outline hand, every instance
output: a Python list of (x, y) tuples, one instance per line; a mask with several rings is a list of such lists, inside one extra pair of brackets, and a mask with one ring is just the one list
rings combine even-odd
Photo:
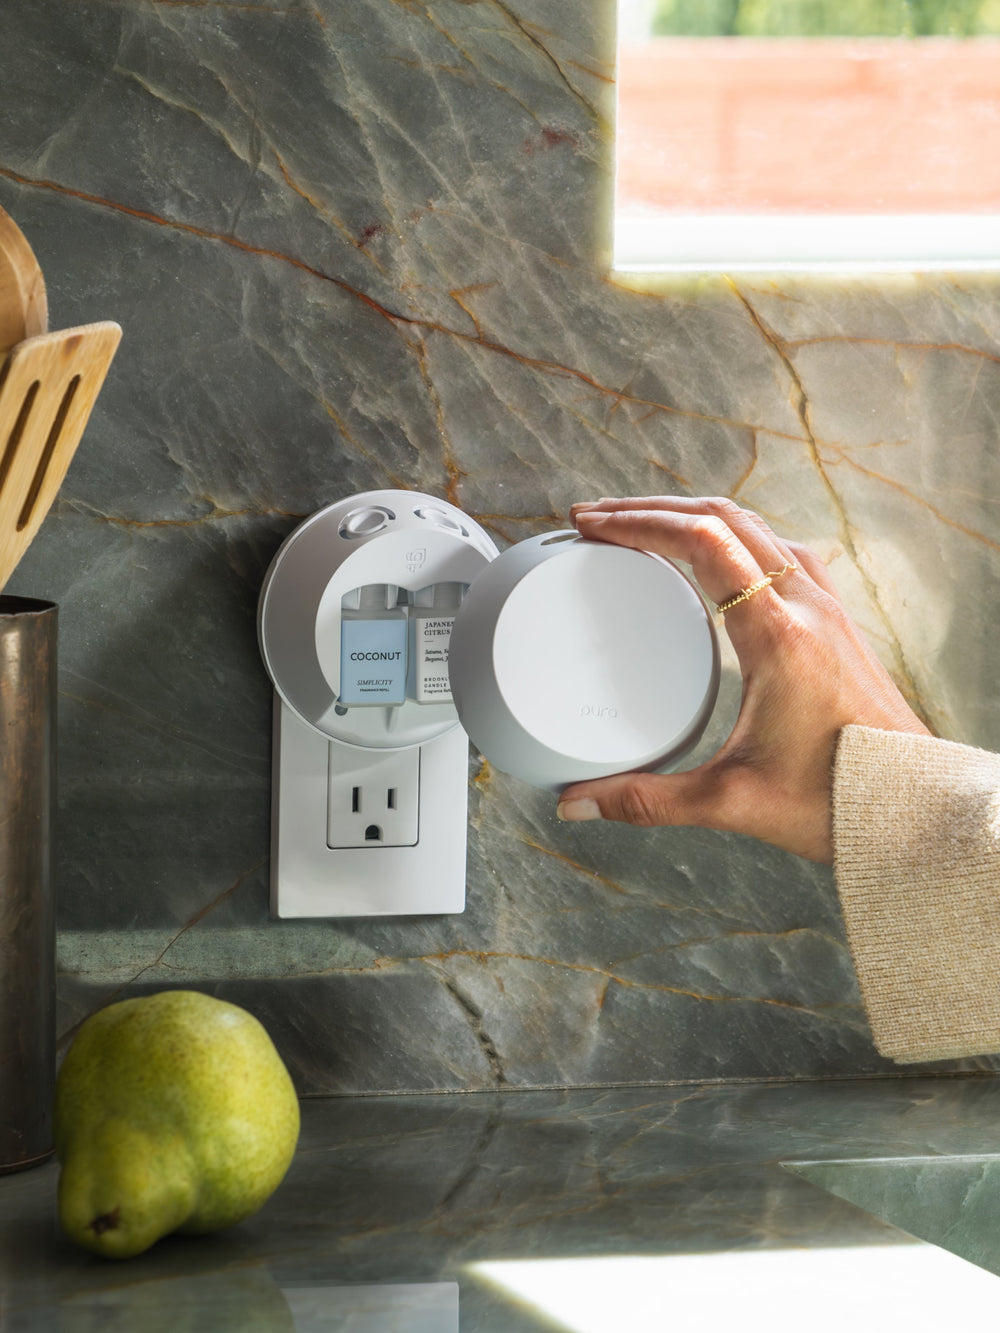
[(809, 548), (781, 540), (758, 516), (727, 500), (656, 497), (603, 500), (571, 507), (571, 520), (582, 536), (650, 552), (689, 564), (706, 595), (718, 604), (788, 564), (794, 566), (762, 590), (725, 612), (725, 623), (743, 674), (743, 699), (736, 726), (720, 751), (701, 767), (679, 774), (629, 773), (572, 785), (561, 794), (558, 815), (567, 820), (602, 818), (644, 826), (691, 825), (748, 834), (809, 859), (832, 861), (832, 776), (837, 739), (842, 726), (855, 723), (884, 730), (930, 733), (906, 702), (846, 612), (821, 560)]

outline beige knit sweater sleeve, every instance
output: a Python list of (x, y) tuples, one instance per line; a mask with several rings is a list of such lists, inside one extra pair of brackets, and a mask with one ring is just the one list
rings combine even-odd
[(883, 1054), (903, 1063), (1000, 1052), (1000, 755), (937, 739), (850, 726), (841, 731), (834, 773), (834, 829), (836, 877), (851, 950), (876, 1045)]

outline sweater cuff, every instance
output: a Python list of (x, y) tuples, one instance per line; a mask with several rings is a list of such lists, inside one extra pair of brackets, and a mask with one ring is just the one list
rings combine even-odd
[(840, 733), (834, 775), (834, 833), (836, 878), (851, 951), (876, 1045), (882, 1054), (904, 1063), (1000, 1052), (1000, 755), (925, 736), (848, 726)]

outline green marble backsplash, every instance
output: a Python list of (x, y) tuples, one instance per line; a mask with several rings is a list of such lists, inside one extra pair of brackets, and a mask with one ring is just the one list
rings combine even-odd
[[(609, 270), (615, 65), (612, 0), (255, 0), (6, 0), (0, 7), (0, 199), (34, 246), (48, 281), (52, 328), (109, 317), (123, 324), (124, 341), (58, 501), (8, 589), (61, 604), (60, 797), (57, 861), (61, 1028), (65, 1038), (88, 1011), (127, 994), (185, 984), (247, 1005), (269, 1025), (304, 1094), (564, 1087), (683, 1080), (844, 1077), (895, 1072), (873, 1049), (856, 986), (830, 872), (732, 835), (557, 823), (553, 799), (494, 772), (472, 753), (468, 909), (459, 917), (272, 923), (267, 914), (271, 697), (254, 636), (257, 592), (274, 550), (301, 518), (348, 493), (386, 486), (427, 490), (462, 506), (503, 545), (563, 523), (570, 502), (606, 494), (723, 493), (757, 509), (787, 536), (814, 544), (896, 679), (941, 735), (1000, 748), (995, 636), (1000, 520), (996, 434), (1000, 408), (1000, 280), (974, 275), (848, 279), (768, 276), (625, 280)], [(729, 655), (721, 707), (701, 755), (726, 735), (740, 687)]]

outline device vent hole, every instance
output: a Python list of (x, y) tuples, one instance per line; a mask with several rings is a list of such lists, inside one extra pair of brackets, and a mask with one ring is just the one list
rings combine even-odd
[(377, 824), (372, 824), (367, 827), (365, 831), (365, 841), (381, 841), (382, 837), (382, 833), (380, 828)]
[(361, 788), (355, 785), (352, 790), (352, 813), (358, 813), (361, 808)]
[(397, 789), (393, 788), (389, 788), (387, 791), (387, 808), (394, 811), (397, 807)]

